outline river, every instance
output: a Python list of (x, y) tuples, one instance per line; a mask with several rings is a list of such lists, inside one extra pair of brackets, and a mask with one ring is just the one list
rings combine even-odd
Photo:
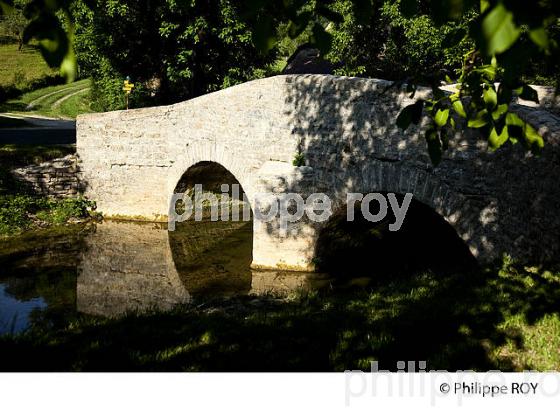
[(210, 299), (244, 296), (263, 296), (284, 297), (292, 292), (326, 286), (331, 282), (325, 275), (306, 273), (251, 270), (252, 228), (251, 222), (188, 222), (180, 225), (177, 231), (169, 233), (165, 224), (106, 221), (95, 225), (33, 232), (0, 242), (0, 334), (19, 333), (36, 326), (62, 327), (80, 315), (93, 315), (105, 317), (118, 317), (132, 312), (165, 311), (182, 304), (200, 304)]

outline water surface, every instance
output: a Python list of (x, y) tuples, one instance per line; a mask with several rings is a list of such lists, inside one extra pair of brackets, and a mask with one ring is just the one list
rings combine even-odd
[(251, 270), (252, 228), (251, 222), (188, 222), (180, 225), (176, 232), (168, 233), (166, 224), (117, 222), (106, 221), (92, 226), (28, 234), (0, 242), (0, 334), (18, 333), (36, 326), (60, 327), (82, 314), (110, 317), (116, 317), (132, 312), (144, 312), (150, 310), (165, 311), (182, 304), (202, 303), (210, 299), (239, 296), (282, 295), (302, 289), (325, 286), (329, 281), (321, 275), (289, 272)]

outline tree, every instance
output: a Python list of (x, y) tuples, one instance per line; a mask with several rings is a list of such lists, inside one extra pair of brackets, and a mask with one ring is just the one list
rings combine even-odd
[(461, 68), (464, 56), (473, 46), (472, 41), (465, 39), (450, 47), (446, 47), (446, 40), (460, 28), (466, 29), (472, 16), (457, 22), (450, 22), (437, 26), (429, 16), (424, 14), (417, 14), (413, 16), (404, 16), (399, 7), (399, 2), (387, 0), (380, 2), (378, 7), (367, 21), (360, 21), (353, 11), (352, 0), (336, 0), (331, 7), (343, 16), (343, 22), (330, 25), (328, 31), (333, 37), (331, 48), (326, 57), (340, 66), (336, 74), (373, 77), (399, 81), (406, 79), (428, 85), (435, 72), (438, 76), (443, 72), (451, 74)]
[[(533, 127), (510, 110), (513, 96), (539, 103), (537, 92), (523, 79), (530, 63), (538, 59), (558, 59), (558, 46), (553, 35), (553, 27), (558, 24), (560, 13), (560, 4), (553, 0), (544, 0), (532, 5), (532, 10), (528, 14), (525, 3), (514, 0), (453, 1), (454, 7), (448, 8), (450, 1), (431, 1), (430, 13), (435, 22), (441, 22), (462, 18), (468, 10), (476, 9), (477, 15), (466, 31), (457, 33), (457, 38), (468, 37), (474, 42), (474, 48), (465, 59), (458, 82), (457, 92), (451, 95), (441, 92), (440, 83), (432, 84), (434, 98), (406, 107), (396, 121), (403, 128), (407, 128), (411, 122), (419, 123), (423, 109), (431, 119), (431, 125), (425, 135), (432, 162), (437, 165), (447, 147), (448, 134), (455, 129), (457, 119), (462, 120), (467, 128), (480, 129), (488, 141), (489, 148), (494, 151), (508, 142), (512, 144), (522, 143), (526, 149), (538, 154), (544, 145), (544, 140)], [(418, 2), (414, 0), (403, 1), (403, 7), (409, 15), (418, 13)], [(451, 78), (446, 78), (448, 83), (453, 82)]]
[(76, 50), (81, 69), (93, 77), (101, 109), (113, 109), (122, 108), (122, 80), (129, 75), (138, 86), (134, 96), (137, 104), (148, 105), (174, 103), (251, 79), (255, 68), (266, 66), (275, 56), (260, 54), (252, 42), (250, 29), (240, 16), (239, 0), (196, 0), (185, 2), (162, 0), (97, 0), (92, 6), (76, 1), (71, 10), (75, 20), (75, 34), (78, 45)]
[(19, 0), (20, 1), (15, 0), (14, 6), (10, 12), (5, 15), (1, 21), (1, 26), (4, 32), (10, 36), (16, 39), (18, 46), (18, 50), (21, 51), (23, 47), (24, 43), (24, 31), (27, 25), (27, 20), (24, 15), (23, 10), (27, 1)]

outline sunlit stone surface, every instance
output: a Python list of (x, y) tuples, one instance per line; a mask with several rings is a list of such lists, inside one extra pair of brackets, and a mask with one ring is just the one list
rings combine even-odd
[[(432, 208), (452, 226), (479, 260), (491, 261), (507, 253), (520, 260), (557, 261), (560, 251), (558, 210), (560, 206), (559, 161), (560, 120), (546, 107), (516, 106), (516, 110), (545, 136), (546, 146), (540, 158), (529, 155), (519, 146), (507, 146), (495, 153), (487, 151), (485, 142), (473, 133), (457, 134), (450, 139), (450, 148), (439, 167), (434, 169), (429, 160), (424, 135), (426, 123), (403, 132), (396, 125), (395, 118), (402, 108), (413, 102), (403, 87), (392, 87), (389, 81), (321, 75), (293, 75), (268, 78), (246, 83), (171, 106), (79, 116), (77, 123), (77, 146), (87, 194), (105, 215), (131, 219), (166, 220), (171, 196), (184, 173), (199, 162), (213, 162), (221, 165), (237, 178), (252, 203), (256, 193), (299, 192), (305, 197), (315, 192), (328, 193), (336, 207), (344, 207), (347, 192), (369, 193), (374, 192), (412, 193), (415, 199)], [(304, 220), (292, 225), (287, 236), (280, 235), (277, 219), (267, 224), (254, 224), (253, 266), (275, 269), (314, 270), (315, 245), (323, 226)], [(429, 90), (419, 90), (414, 98), (426, 98)], [(296, 157), (303, 158), (304, 167), (292, 165)]]

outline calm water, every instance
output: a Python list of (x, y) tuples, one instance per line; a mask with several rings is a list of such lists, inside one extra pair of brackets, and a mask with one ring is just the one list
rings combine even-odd
[(252, 224), (242, 222), (195, 222), (182, 224), (176, 232), (168, 233), (166, 224), (105, 222), (91, 227), (31, 234), (0, 242), (0, 334), (17, 333), (36, 326), (64, 326), (69, 320), (83, 314), (111, 317), (117, 317), (128, 312), (140, 312), (148, 310), (168, 310), (179, 304), (198, 303), (205, 300), (222, 297), (248, 295), (282, 295), (298, 289), (306, 289), (325, 286), (330, 280), (320, 275), (254, 270), (250, 269), (252, 240)]

